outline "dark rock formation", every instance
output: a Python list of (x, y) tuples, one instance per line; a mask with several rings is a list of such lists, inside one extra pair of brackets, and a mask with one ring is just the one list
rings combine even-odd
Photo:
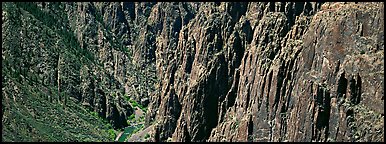
[[(246, 3), (240, 2), (180, 3), (176, 2), (164, 3), (134, 3), (130, 2), (112, 3), (93, 2), (91, 3), (35, 3), (39, 11), (50, 14), (47, 18), (54, 17), (56, 22), (50, 24), (33, 12), (20, 6), (21, 11), (5, 15), (2, 19), (13, 19), (2, 24), (3, 29), (3, 66), (6, 70), (35, 81), (47, 87), (51, 86), (58, 91), (58, 98), (49, 101), (65, 101), (67, 95), (76, 99), (80, 104), (112, 122), (117, 129), (127, 126), (126, 119), (135, 109), (126, 101), (128, 97), (147, 107), (145, 125), (153, 128), (150, 132), (150, 141), (384, 141), (384, 97), (384, 60), (384, 3), (369, 3), (259, 2)], [(32, 22), (26, 17), (33, 17)], [(21, 76), (13, 76), (21, 80)], [(15, 38), (8, 38), (9, 34)], [(24, 12), (28, 14), (18, 15)]]
[[(155, 120), (154, 141), (166, 141), (169, 137), (173, 141), (383, 141), (383, 46), (383, 5), (379, 3), (281, 3), (202, 3), (192, 14), (194, 18), (183, 24), (181, 30), (172, 27), (179, 22), (180, 13), (173, 12), (186, 11), (185, 7), (180, 7), (158, 3), (153, 7), (154, 11), (149, 18), (159, 25), (163, 25), (162, 31), (156, 37), (156, 52), (157, 74), (161, 80), (158, 92), (152, 96), (148, 118), (148, 124)], [(161, 20), (154, 15), (161, 15), (165, 18)]]

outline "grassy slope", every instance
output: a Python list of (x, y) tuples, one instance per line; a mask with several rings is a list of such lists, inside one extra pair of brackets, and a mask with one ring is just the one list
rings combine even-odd
[[(64, 107), (62, 102), (54, 101), (60, 98), (56, 92), (57, 86), (51, 85), (44, 86), (42, 81), (36, 73), (29, 71), (27, 67), (18, 68), (23, 63), (33, 63), (30, 58), (36, 58), (33, 54), (39, 53), (35, 51), (28, 51), (30, 47), (22, 47), (20, 57), (3, 53), (6, 52), (11, 53), (17, 49), (14, 43), (10, 43), (6, 46), (2, 46), (3, 51), (2, 56), (2, 136), (2, 141), (110, 141), (114, 140), (107, 130), (112, 127), (100, 119), (94, 116), (77, 104), (70, 97)], [(3, 7), (2, 12), (7, 11), (9, 16), (12, 13), (18, 15), (15, 11), (22, 12), (18, 17), (34, 27), (39, 27), (35, 35), (42, 37), (49, 37), (47, 42), (58, 41), (70, 42), (73, 37), (68, 36), (69, 32), (62, 32), (58, 30), (54, 30), (52, 25), (43, 20), (29, 11), (18, 7), (12, 3), (2, 3)], [(87, 56), (87, 52), (79, 51), (81, 49), (74, 49), (67, 45), (64, 52), (69, 55), (69, 58), (74, 57)], [(6, 35), (2, 33), (2, 40), (8, 40), (7, 37), (11, 40), (20, 38), (14, 35), (21, 29), (16, 25), (11, 24), (13, 33)], [(46, 45), (53, 54), (63, 52), (62, 46), (60, 49), (53, 47), (53, 45)], [(26, 37), (22, 42), (26, 44), (35, 43), (39, 43)], [(46, 33), (56, 33), (53, 38)], [(49, 97), (54, 100), (49, 102)], [(30, 55), (32, 53), (32, 57), (25, 57)], [(55, 37), (58, 36), (59, 40)], [(43, 26), (40, 25), (42, 22)]]
[(107, 131), (108, 127), (105, 122), (91, 115), (90, 112), (79, 106), (71, 99), (68, 102), (65, 108), (59, 103), (51, 102), (47, 101), (47, 94), (55, 98), (57, 96), (53, 90), (48, 87), (37, 87), (37, 85), (30, 85), (26, 82), (18, 82), (14, 79), (11, 78), (2, 83), (4, 84), (12, 86), (20, 92), (15, 91), (15, 89), (7, 90), (2, 92), (3, 96), (2, 106), (4, 111), (2, 120), (3, 124), (2, 135), (2, 141), (110, 141), (112, 140)]

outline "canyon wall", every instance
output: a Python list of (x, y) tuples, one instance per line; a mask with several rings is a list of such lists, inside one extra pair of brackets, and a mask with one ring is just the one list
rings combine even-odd
[[(128, 126), (126, 120), (136, 109), (127, 101), (134, 100), (147, 108), (145, 127), (150, 128), (150, 141), (384, 141), (384, 53), (384, 3), (339, 2), (335, 3), (293, 2), (240, 2), (180, 3), (176, 2), (154, 3), (150, 2), (142, 3), (124, 2), (58, 3), (38, 2), (36, 3), (3, 3), (2, 44), (2, 80), (6, 82), (2, 85), (3, 109), (16, 109), (12, 107), (9, 103), (19, 97), (15, 93), (24, 89), (13, 85), (18, 83), (43, 92), (42, 97), (48, 102), (59, 103), (65, 107), (70, 100), (108, 120), (117, 129)], [(3, 110), (3, 116), (7, 117), (11, 114)]]
[(150, 111), (146, 123), (154, 125), (152, 136), (154, 141), (322, 141), (383, 141), (384, 90), (383, 85), (384, 58), (383, 54), (384, 8), (382, 3), (270, 3), (217, 3), (183, 4), (171, 4), (157, 3), (150, 14), (151, 24), (162, 27), (156, 38), (156, 61), (157, 75), (161, 81), (158, 85), (157, 93), (151, 97)]

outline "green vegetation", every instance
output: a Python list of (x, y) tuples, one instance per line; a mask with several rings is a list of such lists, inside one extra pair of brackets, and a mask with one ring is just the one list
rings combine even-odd
[[(99, 81), (101, 77), (105, 76), (103, 66), (94, 54), (100, 45), (89, 43), (89, 40), (95, 40), (98, 35), (93, 32), (83, 35), (85, 41), (79, 42), (75, 30), (78, 24), (72, 17), (77, 17), (72, 11), (77, 4), (55, 3), (45, 3), (45, 8), (40, 7), (37, 3), (26, 3), (22, 2), (16, 3), (8, 2), (3, 4), (3, 28), (2, 87), (3, 126), (2, 141), (111, 141), (113, 136), (115, 137), (117, 133), (108, 121), (100, 117), (98, 113), (85, 109), (79, 102), (79, 97), (89, 86), (83, 86), (83, 80), (96, 84), (94, 81)], [(126, 55), (131, 59), (129, 48), (122, 45), (121, 39), (114, 36), (108, 26), (104, 25), (101, 12), (95, 7), (96, 13), (94, 15), (97, 20), (96, 24), (84, 29), (85, 33), (100, 26), (104, 34), (104, 43), (109, 43), (112, 48)], [(138, 68), (134, 64), (128, 63), (127, 69), (140, 76), (140, 83), (145, 82), (146, 76), (137, 70)], [(138, 119), (133, 115), (129, 117), (129, 121), (140, 122), (145, 121), (143, 116)], [(132, 105), (145, 111), (147, 109), (135, 101), (131, 100)], [(108, 94), (112, 92), (103, 88), (103, 93)], [(98, 84), (94, 87), (103, 87), (103, 84)], [(112, 93), (116, 96), (121, 96), (120, 93)], [(126, 100), (130, 100), (129, 96), (125, 95)], [(96, 71), (101, 74), (90, 74)]]
[(135, 100), (131, 99), (130, 98), (126, 93), (125, 96), (126, 100), (128, 100), (131, 104), (133, 107), (133, 108), (137, 107), (141, 109), (142, 111), (146, 112), (147, 111), (147, 107), (142, 106), (142, 105), (137, 103)]
[(124, 98), (128, 101), (130, 100), (130, 97), (126, 94), (124, 94)]
[(134, 113), (128, 117), (128, 120), (133, 120), (135, 118), (135, 114)]
[[(3, 109), (3, 122), (2, 141), (98, 141), (96, 140), (105, 141), (110, 141), (109, 136), (105, 127), (106, 123), (91, 116), (89, 112), (77, 104), (71, 98), (67, 103), (65, 108), (59, 103), (52, 103), (48, 101), (47, 96), (55, 98), (59, 97), (55, 93), (49, 94), (49, 92), (55, 90), (48, 87), (41, 87), (34, 85), (30, 85), (26, 82), (21, 83), (17, 82), (15, 78), (8, 77), (10, 71), (6, 71), (5, 74), (6, 78), (3, 84), (8, 85), (14, 85), (19, 91), (15, 91), (12, 89), (5, 88), (3, 92), (3, 99), (2, 103)], [(14, 101), (12, 97), (13, 93), (20, 93), (17, 95), (20, 99)]]
[(147, 111), (147, 107), (142, 107), (144, 108), (140, 108), (146, 113)]
[(108, 129), (111, 125), (99, 118), (97, 112), (90, 112), (81, 106), (71, 95), (79, 94), (79, 86), (74, 85), (80, 83), (79, 70), (81, 66), (93, 63), (93, 55), (85, 48), (81, 48), (74, 34), (68, 26), (67, 14), (63, 9), (64, 3), (52, 3), (48, 4), (52, 9), (56, 9), (56, 12), (49, 12), (43, 11), (34, 3), (14, 3), (8, 2), (2, 3), (4, 16), (2, 27), (4, 28), (2, 35), (3, 40), (2, 77), (2, 106), (3, 112), (2, 123), (3, 127), (2, 132), (2, 141), (86, 141), (111, 141)]
[(137, 107), (138, 105), (139, 104), (135, 101), (131, 99), (129, 101), (133, 107)]
[(123, 49), (123, 53), (124, 52), (128, 54), (130, 53), (129, 49), (126, 47), (124, 47)]
[(236, 124), (236, 128), (238, 128), (240, 123), (239, 119), (238, 121), (237, 119), (235, 126)]
[(97, 118), (99, 118), (98, 113), (96, 112), (90, 112), (90, 114)]
[[(38, 7), (35, 3), (25, 2), (17, 2), (16, 5), (21, 8), (27, 11), (31, 14), (35, 16), (35, 18), (41, 21), (42, 22), (51, 29), (57, 32), (59, 35), (63, 37), (64, 43), (69, 48), (71, 48), (72, 53), (74, 53), (79, 58), (84, 56), (87, 60), (94, 61), (94, 55), (89, 52), (88, 49), (82, 49), (81, 50), (80, 45), (73, 32), (68, 28), (67, 29), (68, 21), (64, 18), (66, 17), (65, 13), (62, 13), (62, 18), (53, 16), (49, 13), (42, 11)], [(57, 6), (56, 7), (62, 3), (55, 3), (53, 4)]]
[(114, 129), (109, 129), (108, 132), (110, 136), (111, 139), (114, 140), (115, 140), (116, 136), (116, 133)]
[(146, 134), (144, 138), (146, 139), (150, 138), (150, 134)]

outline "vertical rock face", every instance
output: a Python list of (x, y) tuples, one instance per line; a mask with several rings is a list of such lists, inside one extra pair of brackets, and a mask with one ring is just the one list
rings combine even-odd
[(204, 3), (172, 4), (158, 3), (153, 6), (149, 19), (153, 19), (151, 25), (156, 32), (155, 52), (157, 75), (161, 81), (156, 93), (151, 97), (150, 111), (147, 116), (147, 124), (154, 124), (153, 137), (155, 141), (166, 141), (169, 137), (173, 141), (383, 141), (383, 74), (383, 34), (384, 8), (381, 3), (270, 3)]
[[(97, 2), (85, 3), (52, 3), (40, 2), (26, 5), (11, 3), (4, 4), (2, 31), (3, 43), (2, 66), (7, 75), (1, 78), (6, 81), (28, 81), (56, 93), (58, 98), (48, 95), (46, 100), (52, 102), (66, 102), (68, 96), (75, 98), (81, 105), (97, 113), (111, 122), (116, 129), (127, 126), (126, 119), (135, 111), (127, 101), (128, 97), (148, 107), (145, 126), (153, 126), (150, 133), (153, 141), (384, 141), (384, 70), (384, 3), (318, 3), (302, 2), (202, 3), (134, 3), (130, 2), (108, 3)], [(12, 95), (9, 91), (15, 89), (8, 85), (4, 86), (3, 98), (9, 103)]]
[(98, 112), (100, 116), (104, 117), (111, 121), (118, 129), (127, 126), (126, 120), (134, 111), (125, 98), (128, 97), (138, 102), (147, 97), (154, 89), (153, 84), (155, 79), (154, 70), (154, 66), (150, 63), (154, 56), (154, 50), (147, 48), (150, 35), (138, 34), (143, 32), (146, 33), (148, 29), (142, 29), (146, 22), (138, 19), (143, 19), (149, 16), (149, 8), (153, 4), (149, 3), (142, 3), (138, 4), (129, 3), (73, 3), (65, 6), (70, 24), (71, 28), (79, 41), (81, 47), (90, 51), (91, 55), (95, 56), (96, 60), (92, 65), (83, 65), (80, 71), (81, 87), (82, 94), (78, 97), (82, 104)]

